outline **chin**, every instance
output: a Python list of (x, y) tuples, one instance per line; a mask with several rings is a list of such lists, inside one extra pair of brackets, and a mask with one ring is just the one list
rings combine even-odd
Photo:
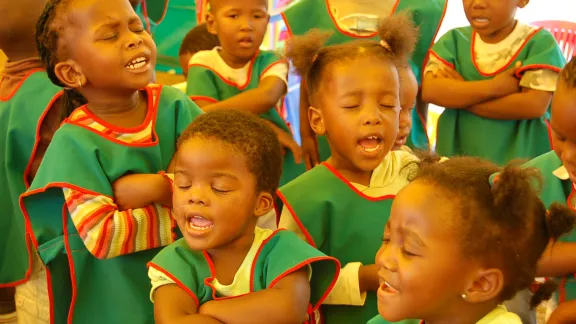
[(378, 303), (378, 310), (379, 316), (385, 319), (386, 321), (391, 322), (400, 322), (400, 321), (408, 319), (406, 316), (402, 316), (402, 314), (398, 312), (394, 309), (388, 308), (384, 309), (386, 308)]

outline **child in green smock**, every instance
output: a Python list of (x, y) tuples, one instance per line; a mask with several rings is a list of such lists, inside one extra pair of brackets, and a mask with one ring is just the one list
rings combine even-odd
[(564, 66), (565, 60), (553, 36), (546, 30), (521, 23), (514, 18), (518, 8), (523, 8), (528, 4), (528, 0), (464, 0), (463, 4), (470, 26), (453, 29), (441, 37), (432, 49), (425, 71), (422, 94), (424, 101), (446, 108), (439, 119), (436, 149), (441, 156), (452, 156), (461, 155), (482, 157), (502, 165), (516, 158), (533, 158), (550, 150), (550, 142), (547, 124), (547, 112), (554, 91), (559, 70)]
[[(390, 218), (384, 229), (383, 243), (375, 259), (379, 269), (378, 309), (380, 315), (368, 324), (392, 322), (413, 318), (422, 319), (424, 323), (445, 323), (518, 324), (523, 323), (518, 316), (509, 312), (501, 304), (532, 284), (537, 271), (537, 263), (548, 244), (571, 230), (576, 222), (575, 211), (556, 203), (548, 213), (533, 186), (540, 174), (535, 168), (527, 169), (514, 164), (505, 167), (494, 184), (489, 184), (492, 174), (501, 170), (497, 165), (483, 159), (468, 157), (458, 157), (447, 161), (422, 168), (418, 176), (397, 194), (393, 204)], [(557, 287), (550, 281), (539, 287), (532, 297), (531, 306), (535, 307)]]

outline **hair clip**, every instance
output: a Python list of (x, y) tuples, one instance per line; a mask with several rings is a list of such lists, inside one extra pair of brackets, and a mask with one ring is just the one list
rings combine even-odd
[(392, 49), (390, 45), (385, 40), (381, 40), (380, 43), (381, 46), (387, 50), (391, 52), (392, 52)]

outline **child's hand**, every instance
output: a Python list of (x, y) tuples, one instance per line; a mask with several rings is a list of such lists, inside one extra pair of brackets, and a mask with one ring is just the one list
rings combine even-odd
[(295, 142), (291, 134), (281, 129), (270, 121), (264, 120), (274, 131), (283, 149), (286, 148), (293, 152), (295, 162), (298, 164), (302, 163), (302, 154), (300, 146)]
[(133, 174), (126, 175), (118, 179), (113, 183), (114, 199), (120, 210), (143, 208), (154, 203), (164, 204), (168, 204), (171, 196), (171, 190), (169, 181), (165, 179), (163, 175), (155, 174)]
[(515, 66), (499, 74), (491, 80), (492, 81), (494, 92), (500, 94), (500, 96), (506, 96), (520, 91), (520, 80), (516, 77), (516, 73), (519, 68), (521, 68), (522, 64), (521, 62), (516, 62)]
[(359, 270), (359, 280), (360, 292), (373, 291), (377, 291), (380, 285), (378, 276), (379, 266), (374, 264), (371, 265), (361, 266)]
[(306, 135), (301, 134), (301, 138), (302, 146), (301, 150), (302, 152), (302, 156), (306, 165), (306, 170), (310, 170), (321, 162), (320, 159), (317, 139), (315, 133), (310, 133), (312, 134)]
[(576, 301), (571, 301), (562, 304), (554, 311), (547, 323), (550, 324), (563, 324), (576, 323)]

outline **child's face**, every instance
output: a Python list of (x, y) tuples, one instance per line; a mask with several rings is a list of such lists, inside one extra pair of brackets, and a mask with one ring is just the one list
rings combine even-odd
[(187, 80), (188, 69), (190, 60), (193, 55), (192, 53), (186, 53), (179, 56), (179, 62), (181, 66), (183, 73), (185, 79)]
[(35, 32), (35, 26), (37, 21), (41, 14), (47, 0), (24, 0), (18, 1), (0, 0), (0, 31), (0, 48), (3, 48), (6, 53), (10, 54), (9, 49), (16, 45), (21, 44), (23, 40), (31, 42), (31, 48), (33, 45), (33, 39)]
[(406, 144), (409, 135), (412, 127), (412, 112), (416, 104), (418, 92), (418, 85), (415, 77), (410, 67), (406, 68), (401, 68), (398, 70), (400, 79), (400, 97), (401, 107), (399, 123), (399, 130), (393, 149), (397, 150)]
[(265, 214), (271, 209), (263, 210), (262, 205), (264, 199), (272, 200), (271, 195), (257, 192), (255, 176), (250, 172), (246, 164), (245, 157), (226, 144), (218, 140), (194, 137), (181, 144), (176, 157), (173, 203), (177, 223), (187, 243), (191, 249), (199, 251), (208, 250), (228, 246), (241, 238), (253, 235), (257, 217)]
[(395, 197), (389, 221), (385, 229), (383, 243), (376, 257), (376, 263), (380, 267), (379, 278), (381, 286), (377, 293), (378, 299), (378, 308), (380, 315), (389, 321), (395, 322), (405, 319), (437, 319), (440, 314), (445, 318), (463, 304), (462, 295), (466, 290), (473, 270), (477, 269), (462, 254), (459, 248), (459, 239), (455, 234), (456, 230), (453, 226), (452, 216), (454, 205), (439, 197), (436, 187), (416, 181), (407, 186)]
[(576, 128), (573, 126), (576, 119), (576, 89), (571, 89), (565, 85), (563, 81), (560, 81), (553, 98), (552, 105), (552, 115), (551, 122), (553, 146), (556, 153), (569, 173), (570, 178), (573, 183), (576, 183)]
[(333, 162), (351, 170), (358, 170), (366, 172), (371, 172), (380, 164), (395, 142), (398, 131), (400, 105), (399, 94), (400, 90), (398, 72), (393, 64), (380, 58), (366, 57), (359, 57), (341, 64), (337, 62), (326, 67), (330, 70), (325, 71), (322, 82), (323, 91), (317, 94), (319, 107), (311, 107), (309, 114), (312, 127), (317, 134), (327, 135), (331, 149)]
[(141, 22), (128, 1), (124, 0), (87, 0), (85, 1), (71, 1), (72, 8), (68, 9), (68, 16), (62, 19), (70, 19), (72, 23), (69, 32), (65, 33), (65, 46), (60, 46), (61, 52), (66, 52), (69, 59), (57, 64), (56, 72), (61, 80), (66, 84), (72, 87), (78, 87), (78, 80), (82, 81), (83, 87), (88, 88), (108, 89), (112, 91), (137, 90), (146, 86), (154, 77), (154, 69), (156, 61), (156, 46), (149, 34), (145, 30)]
[(517, 8), (523, 8), (528, 4), (529, 0), (463, 0), (463, 4), (466, 16), (471, 26), (480, 36), (484, 41), (496, 43), (504, 39), (511, 32), (514, 25), (514, 19)]
[(264, 38), (269, 20), (269, 16), (267, 12), (267, 3), (263, 0), (218, 0), (214, 5), (207, 17), (207, 25), (210, 32), (218, 36), (219, 41), (224, 51), (237, 59), (248, 61), (254, 57), (258, 51)]

